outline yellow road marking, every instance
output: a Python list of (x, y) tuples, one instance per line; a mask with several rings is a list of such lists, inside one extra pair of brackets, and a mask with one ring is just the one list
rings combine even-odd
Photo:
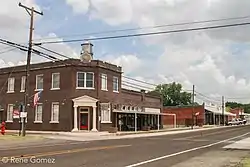
[(64, 150), (48, 152), (41, 153), (27, 154), (26, 155), (10, 156), (1, 157), (0, 159), (5, 158), (9, 158), (7, 157), (14, 158), (26, 158), (37, 157), (41, 157), (57, 155), (67, 154), (79, 152), (91, 151), (102, 150), (113, 149), (117, 148), (128, 147), (132, 145), (115, 145), (113, 146), (108, 146), (98, 147), (86, 148), (78, 149)]

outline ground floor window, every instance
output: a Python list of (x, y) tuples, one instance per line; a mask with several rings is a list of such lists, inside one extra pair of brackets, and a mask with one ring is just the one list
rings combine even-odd
[(43, 108), (42, 104), (37, 104), (35, 110), (35, 122), (42, 122), (42, 111), (43, 113), (42, 108)]
[[(137, 125), (135, 126), (135, 114), (122, 113), (118, 113), (117, 123), (119, 131), (135, 131), (135, 127), (138, 129), (136, 130), (142, 130), (150, 128), (150, 130), (154, 130), (158, 129), (158, 117), (157, 115), (147, 114), (137, 114), (137, 122), (136, 120)], [(161, 120), (160, 123), (161, 125)]]
[(13, 121), (13, 113), (14, 105), (12, 104), (8, 104), (7, 113), (7, 123), (8, 121), (11, 122)]
[(110, 104), (108, 103), (101, 103), (101, 123), (111, 123), (111, 113)]
[(51, 108), (51, 121), (52, 123), (56, 123), (59, 122), (59, 102), (53, 102)]

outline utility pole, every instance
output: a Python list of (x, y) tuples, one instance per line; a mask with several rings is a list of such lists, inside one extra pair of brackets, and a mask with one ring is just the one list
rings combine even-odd
[[(33, 29), (34, 31), (34, 13), (36, 13), (40, 15), (43, 15), (43, 12), (36, 11), (34, 8), (35, 7), (30, 8), (19, 3), (19, 6), (25, 9), (30, 16), (30, 22), (29, 39), (29, 43), (27, 56), (26, 73), (25, 87), (25, 91), (24, 104), (22, 112), (26, 112), (26, 114), (28, 110), (29, 92), (29, 81), (30, 69), (30, 65), (32, 49)], [(26, 118), (24, 116), (22, 119), (22, 128), (21, 132), (22, 136), (25, 136), (25, 122)]]
[(191, 128), (193, 129), (194, 123), (194, 103), (195, 89), (195, 85), (193, 85), (192, 96), (192, 124)]
[(225, 117), (224, 112), (225, 108), (224, 103), (224, 96), (222, 96), (222, 114), (223, 126), (225, 126)]

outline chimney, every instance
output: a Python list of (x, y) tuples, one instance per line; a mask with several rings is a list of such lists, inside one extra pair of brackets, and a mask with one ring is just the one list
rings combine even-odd
[(80, 59), (82, 61), (86, 61), (90, 62), (93, 58), (93, 54), (92, 47), (93, 49), (93, 44), (88, 41), (87, 41), (82, 44), (81, 45), (82, 47)]
[(141, 101), (144, 101), (145, 99), (145, 90), (141, 90)]

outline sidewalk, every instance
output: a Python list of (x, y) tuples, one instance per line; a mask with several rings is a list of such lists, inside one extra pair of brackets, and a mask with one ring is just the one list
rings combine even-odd
[(222, 148), (228, 149), (241, 150), (250, 150), (250, 137), (234, 142), (233, 144), (230, 144)]
[(143, 137), (160, 136), (173, 134), (184, 133), (199, 131), (203, 131), (211, 129), (222, 128), (227, 128), (225, 127), (214, 127), (212, 128), (204, 128), (186, 129), (182, 130), (178, 129), (165, 131), (159, 131), (152, 133), (154, 132), (139, 132), (135, 133), (125, 132), (126, 134), (123, 133), (119, 134), (112, 134), (105, 132), (101, 132), (93, 133), (95, 132), (81, 133), (82, 132), (76, 133), (69, 133), (54, 135), (48, 135), (44, 136), (45, 138), (52, 139), (56, 139), (78, 141), (88, 141), (103, 140), (120, 139), (139, 138)]

